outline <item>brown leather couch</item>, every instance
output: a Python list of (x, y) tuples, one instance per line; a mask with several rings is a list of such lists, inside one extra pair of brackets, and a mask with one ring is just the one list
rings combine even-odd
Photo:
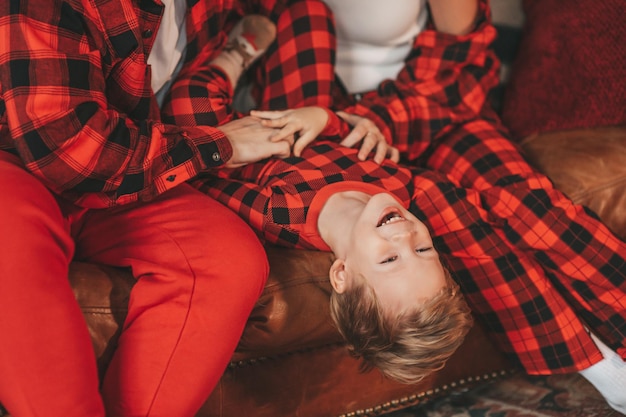
[[(290, 250), (267, 247), (271, 270), (267, 285), (252, 314), (231, 363), (219, 383), (198, 414), (203, 417), (321, 417), (376, 416), (400, 409), (516, 371), (508, 360), (493, 346), (480, 323), (476, 323), (464, 342), (445, 367), (416, 385), (402, 385), (385, 379), (376, 371), (360, 373), (357, 361), (349, 356), (331, 322), (328, 310), (330, 289), (327, 273), (333, 257), (327, 253)], [(626, 238), (626, 127), (614, 127), (544, 133), (526, 137), (520, 142), (530, 161), (553, 179), (556, 185), (576, 202), (590, 206), (621, 238)], [(120, 326), (125, 317), (128, 297), (134, 280), (129, 272), (104, 266), (77, 262), (72, 264), (69, 277), (89, 328), (101, 373), (105, 370), (115, 348)]]
[[(505, 357), (495, 349), (479, 323), (475, 325), (462, 346), (454, 355), (445, 368), (416, 385), (401, 385), (385, 379), (376, 371), (360, 374), (357, 361), (348, 355), (329, 317), (328, 308), (330, 288), (327, 273), (332, 260), (332, 254), (267, 247), (272, 272), (264, 292), (252, 313), (238, 348), (219, 384), (197, 415), (208, 417), (311, 417), (374, 416), (423, 402), (433, 397), (498, 377), (514, 370)], [(575, 201), (587, 205), (596, 211), (617, 234), (626, 238), (626, 128), (599, 128), (595, 129), (534, 135), (523, 140), (522, 145), (530, 160), (554, 179), (555, 183)], [(134, 280), (129, 272), (91, 264), (73, 263), (70, 278), (89, 327), (102, 372), (105, 368), (114, 350), (119, 328), (125, 317), (127, 298)]]

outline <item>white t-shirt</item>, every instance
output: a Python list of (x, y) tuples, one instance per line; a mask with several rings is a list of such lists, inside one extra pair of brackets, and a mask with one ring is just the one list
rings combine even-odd
[(337, 37), (337, 55), (336, 72), (350, 93), (360, 93), (376, 89), (380, 82), (388, 78), (395, 79), (404, 65), (404, 61), (411, 49), (415, 36), (425, 28), (428, 18), (426, 0), (323, 0), (334, 13)]
[(187, 8), (186, 0), (161, 0), (165, 7), (161, 22), (156, 36), (154, 44), (149, 55), (147, 62), (151, 67), (151, 81), (152, 89), (156, 96), (160, 107), (164, 98), (168, 91), (172, 81), (180, 70), (182, 64), (182, 60), (187, 41), (186, 36), (186, 22), (185, 20)]

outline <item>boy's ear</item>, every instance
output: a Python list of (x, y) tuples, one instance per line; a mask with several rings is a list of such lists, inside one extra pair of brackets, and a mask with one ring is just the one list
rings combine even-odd
[(329, 275), (330, 281), (333, 288), (337, 293), (343, 293), (347, 289), (348, 281), (347, 283), (348, 276), (345, 263), (342, 259), (336, 259), (333, 263), (330, 268)]

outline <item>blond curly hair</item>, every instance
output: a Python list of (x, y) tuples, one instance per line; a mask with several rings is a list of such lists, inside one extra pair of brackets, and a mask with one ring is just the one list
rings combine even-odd
[(382, 374), (394, 380), (404, 383), (416, 383), (432, 372), (441, 369), (463, 341), (473, 322), (470, 310), (460, 293), (458, 285), (454, 282), (446, 268), (446, 285), (439, 293), (423, 302), (416, 305), (414, 309), (397, 315), (385, 314), (372, 288), (363, 280), (359, 280), (343, 293), (332, 292), (330, 305), (332, 318), (339, 331), (347, 341), (349, 350), (352, 355), (363, 360), (361, 367), (364, 372), (374, 367), (380, 370)]

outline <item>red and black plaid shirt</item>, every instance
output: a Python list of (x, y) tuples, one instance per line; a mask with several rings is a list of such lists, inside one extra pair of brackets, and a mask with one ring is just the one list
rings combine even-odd
[[(220, 131), (206, 126), (178, 126), (163, 124), (151, 89), (150, 70), (146, 61), (155, 38), (163, 7), (150, 0), (144, 1), (115, 0), (103, 2), (94, 0), (69, 0), (61, 2), (45, 0), (3, 1), (0, 6), (0, 149), (18, 154), (28, 169), (54, 191), (86, 207), (103, 207), (149, 199), (205, 171), (220, 167), (232, 154), (230, 143)], [(206, 54), (215, 54), (225, 42), (232, 9), (239, 6), (232, 0), (208, 1), (188, 0), (186, 62), (190, 63)]]

